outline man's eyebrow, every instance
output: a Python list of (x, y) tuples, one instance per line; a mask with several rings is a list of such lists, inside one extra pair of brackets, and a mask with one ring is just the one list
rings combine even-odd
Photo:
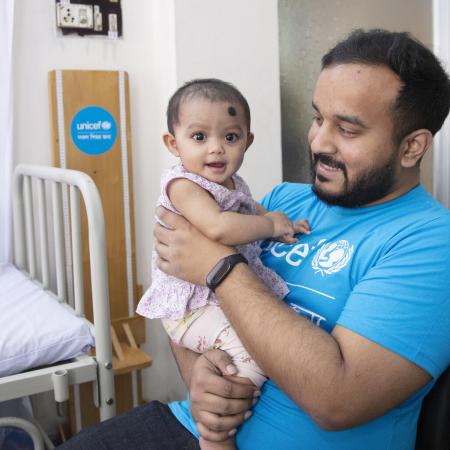
[(340, 121), (347, 122), (365, 129), (369, 127), (363, 123), (357, 116), (353, 116), (337, 114), (337, 115), (333, 116)]
[[(350, 123), (354, 125), (358, 126), (364, 129), (368, 129), (368, 126), (363, 122), (356, 116), (337, 114), (333, 116), (337, 119), (337, 120)], [(314, 110), (320, 113), (320, 111), (317, 105), (313, 102), (312, 101), (312, 106)]]

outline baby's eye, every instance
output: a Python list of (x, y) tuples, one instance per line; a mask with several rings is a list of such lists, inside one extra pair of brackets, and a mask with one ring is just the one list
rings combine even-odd
[(239, 138), (239, 135), (236, 133), (228, 133), (227, 135), (226, 133), (225, 139), (227, 142), (232, 143), (236, 142)]
[(192, 137), (195, 141), (204, 141), (206, 137), (203, 132), (197, 132), (193, 134)]

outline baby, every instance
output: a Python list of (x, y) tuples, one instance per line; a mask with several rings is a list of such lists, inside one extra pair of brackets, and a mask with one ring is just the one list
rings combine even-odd
[[(197, 79), (187, 83), (176, 91), (169, 101), (167, 112), (168, 131), (162, 138), (169, 151), (181, 160), (162, 177), (159, 204), (182, 215), (206, 236), (227, 245), (236, 246), (257, 275), (282, 299), (288, 292), (287, 286), (277, 274), (263, 265), (259, 257), (260, 253), (259, 241), (270, 238), (291, 244), (296, 242), (295, 233), (309, 233), (309, 226), (306, 220), (293, 223), (281, 212), (268, 212), (252, 199), (248, 186), (237, 173), (242, 164), (245, 153), (255, 139), (250, 130), (250, 111), (246, 99), (232, 84), (216, 79)], [(156, 266), (156, 252), (152, 254), (152, 284), (140, 301), (136, 312), (148, 318), (161, 318), (163, 325), (173, 342), (200, 353), (210, 349), (221, 349), (231, 356), (240, 376), (259, 387), (266, 381), (265, 375), (247, 352), (219, 306), (213, 292), (205, 286), (194, 285), (163, 273)], [(201, 449), (233, 449), (235, 441), (231, 438), (218, 444), (200, 439)]]

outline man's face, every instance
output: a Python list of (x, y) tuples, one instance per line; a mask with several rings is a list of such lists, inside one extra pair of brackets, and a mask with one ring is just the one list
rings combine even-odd
[(317, 196), (328, 203), (348, 207), (356, 207), (379, 203), (396, 196), (395, 192), (401, 188), (399, 151), (393, 140), (393, 122), (392, 107), (401, 86), (400, 80), (394, 73), (384, 66), (371, 66), (360, 64), (343, 64), (324, 69), (318, 79), (313, 98), (314, 118), (308, 136), (311, 153), (311, 168), (313, 176), (313, 189)]

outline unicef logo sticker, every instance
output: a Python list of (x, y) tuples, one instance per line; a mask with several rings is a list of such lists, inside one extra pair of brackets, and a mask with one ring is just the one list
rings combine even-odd
[(332, 274), (338, 272), (346, 266), (351, 258), (354, 250), (354, 245), (350, 246), (349, 242), (345, 240), (339, 240), (338, 242), (328, 243), (322, 246), (315, 255), (312, 262), (312, 268), (323, 275), (326, 274)]
[(117, 127), (113, 116), (106, 110), (100, 107), (94, 106), (89, 106), (79, 111), (72, 120), (71, 129), (71, 136), (74, 143), (82, 152), (93, 155), (101, 154), (109, 150), (114, 144), (117, 134)]

